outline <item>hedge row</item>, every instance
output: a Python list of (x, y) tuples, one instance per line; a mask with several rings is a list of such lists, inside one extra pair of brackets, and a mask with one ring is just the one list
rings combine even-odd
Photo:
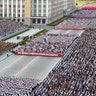
[(44, 34), (48, 32), (50, 30), (44, 29), (40, 31), (39, 32), (33, 35), (33, 39), (34, 38), (41, 35), (42, 34)]
[(57, 20), (52, 22), (49, 24), (47, 25), (51, 26), (55, 26), (63, 21), (69, 17), (65, 16), (63, 17), (62, 17), (58, 19)]
[(30, 42), (31, 37), (32, 38), (35, 38), (41, 35), (42, 34), (44, 34), (48, 32), (50, 30), (44, 29), (40, 31), (32, 36), (29, 37), (29, 38), (18, 43), (20, 45), (25, 45), (27, 43), (25, 42)]

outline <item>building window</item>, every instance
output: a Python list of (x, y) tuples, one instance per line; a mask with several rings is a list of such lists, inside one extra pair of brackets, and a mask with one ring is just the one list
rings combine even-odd
[(18, 5), (18, 8), (20, 8), (20, 5)]
[(1, 14), (0, 14), (1, 17), (3, 15)]
[(11, 16), (11, 14), (8, 15)]
[(24, 19), (22, 19), (22, 22), (24, 22)]
[(18, 17), (20, 17), (20, 14), (18, 14)]
[(42, 23), (45, 24), (45, 19), (44, 20), (43, 18)]
[(1, 8), (3, 6), (1, 5), (0, 5)]
[(14, 8), (17, 6), (13, 5)]
[(25, 8), (24, 4), (22, 7)]
[(17, 14), (13, 14), (13, 17), (17, 16), (15, 15)]
[(15, 21), (15, 18), (12, 20)]
[(33, 23), (36, 23), (36, 19), (33, 19)]
[(20, 19), (18, 19), (18, 22), (20, 22)]
[(40, 24), (40, 19), (39, 20), (38, 18), (37, 23)]
[(41, 0), (39, 0), (39, 3), (41, 3)]
[(5, 14), (5, 18), (7, 15), (8, 14)]
[(46, 5), (43, 5), (44, 8), (46, 8)]
[(34, 0), (34, 3), (36, 3), (36, 0)]

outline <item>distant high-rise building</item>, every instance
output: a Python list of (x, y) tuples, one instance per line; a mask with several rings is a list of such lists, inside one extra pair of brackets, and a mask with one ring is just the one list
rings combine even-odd
[(7, 18), (21, 22), (25, 22), (24, 23), (29, 25), (36, 24), (47, 24), (65, 15), (70, 12), (74, 9), (75, 9), (76, 2), (74, 1), (76, 0), (0, 0), (0, 18)]

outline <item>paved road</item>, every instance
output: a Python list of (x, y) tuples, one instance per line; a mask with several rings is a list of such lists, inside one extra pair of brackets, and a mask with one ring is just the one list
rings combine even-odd
[[(24, 33), (16, 36), (8, 40), (6, 40), (6, 42), (10, 42), (17, 43), (21, 41), (22, 41), (24, 36), (29, 36), (27, 35), (31, 36), (40, 31), (41, 30), (43, 29), (31, 29), (28, 31), (24, 32)], [(17, 39), (17, 36), (18, 36), (22, 37), (19, 39)]]
[(50, 30), (54, 28), (53, 26), (41, 25), (34, 25), (35, 30), (36, 29), (40, 28), (38, 29), (42, 29), (41, 28)]
[(25, 78), (26, 77), (31, 78), (31, 77), (35, 79), (43, 80), (48, 74), (59, 60), (60, 60), (60, 58), (48, 57), (32, 56), (19, 56), (12, 54), (14, 55), (12, 55), (8, 57), (3, 61), (0, 62), (0, 76), (12, 76)]

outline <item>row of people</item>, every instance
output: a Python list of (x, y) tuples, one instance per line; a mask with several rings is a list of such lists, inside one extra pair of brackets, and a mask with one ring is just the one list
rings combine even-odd
[(35, 91), (31, 93), (31, 96), (96, 96), (96, 29), (90, 29), (92, 28), (88, 29), (78, 38), (74, 41), (72, 45), (68, 48), (66, 53), (64, 53), (61, 59), (48, 75)]
[(72, 29), (70, 30), (74, 29), (77, 30), (75, 29), (79, 30), (77, 29), (82, 30), (87, 27), (91, 24), (92, 24), (91, 20), (90, 19), (80, 18), (70, 18), (66, 20), (65, 20), (59, 24), (54, 27), (54, 29), (63, 29), (61, 30), (68, 29)]
[(96, 16), (96, 10), (81, 10), (75, 13), (72, 13), (71, 15), (72, 17), (81, 18), (95, 18)]
[(55, 42), (53, 43), (58, 42), (65, 42), (70, 39), (72, 39), (78, 36), (74, 35), (76, 34), (70, 35), (72, 34), (45, 34), (43, 35), (42, 35), (38, 37), (37, 36), (34, 40), (34, 42), (39, 42), (37, 41), (42, 42), (45, 38), (47, 41), (48, 42)]
[(0, 41), (0, 55), (7, 51), (9, 51), (18, 45), (16, 43), (12, 43)]

